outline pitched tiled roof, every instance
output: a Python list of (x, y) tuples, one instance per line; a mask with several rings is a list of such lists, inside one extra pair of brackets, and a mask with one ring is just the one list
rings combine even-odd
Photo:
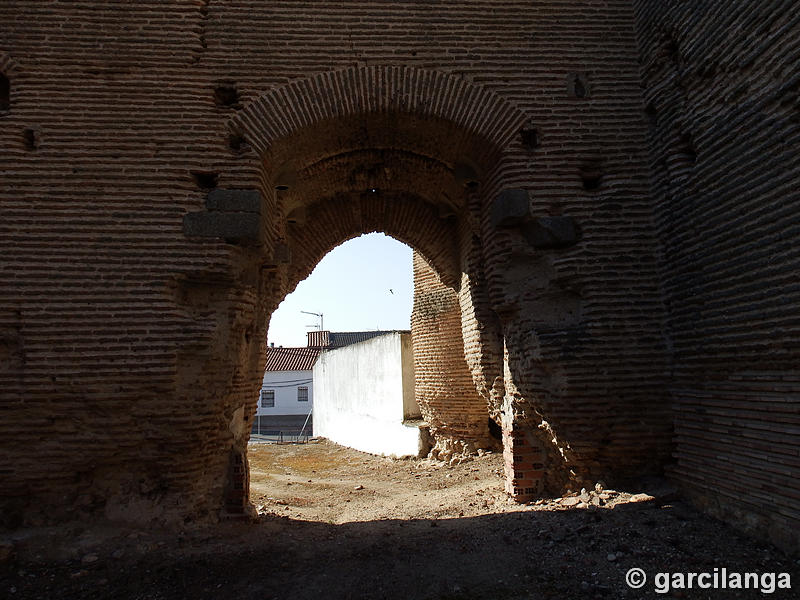
[(372, 331), (350, 332), (312, 331), (307, 333), (308, 339), (308, 346), (326, 349), (332, 349), (339, 348), (363, 341), (389, 333), (393, 333), (395, 331)]
[(320, 352), (320, 348), (310, 347), (267, 347), (266, 364), (265, 371), (302, 371), (311, 370)]

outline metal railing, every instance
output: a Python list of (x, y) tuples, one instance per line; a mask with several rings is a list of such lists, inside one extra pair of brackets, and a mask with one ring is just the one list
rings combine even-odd
[(250, 442), (271, 443), (281, 444), (288, 443), (307, 443), (311, 437), (308, 432), (290, 432), (279, 430), (263, 430), (259, 433), (251, 433)]
[(263, 429), (261, 416), (256, 416), (256, 422), (251, 432), (250, 441), (266, 443), (307, 443), (312, 434), (312, 430), (308, 427), (313, 411), (313, 407), (307, 415), (301, 428), (298, 430), (296, 426), (282, 429)]
[(300, 434), (302, 435), (304, 431), (305, 431), (312, 414), (313, 408), (313, 406), (309, 411), (308, 415), (307, 415), (304, 423), (302, 428), (301, 429)]

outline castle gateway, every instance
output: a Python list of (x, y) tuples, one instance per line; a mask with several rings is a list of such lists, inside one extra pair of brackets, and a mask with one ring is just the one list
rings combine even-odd
[(592, 2), (345, 2), (329, 3), (221, 1), (36, 3), (6, 0), (0, 6), (0, 399), (0, 512), (7, 528), (81, 516), (168, 523), (210, 520), (248, 508), (247, 445), (264, 365), (266, 330), (271, 312), (331, 248), (365, 232), (382, 231), (415, 248), (416, 302), (413, 330), (420, 406), (431, 422), (438, 453), (470, 452), (501, 431), (508, 493), (522, 501), (599, 481), (613, 482), (664, 471), (705, 509), (795, 549), (798, 541), (797, 415), (800, 390), (798, 175), (798, 25), (778, 1), (712, 3), (635, 0)]

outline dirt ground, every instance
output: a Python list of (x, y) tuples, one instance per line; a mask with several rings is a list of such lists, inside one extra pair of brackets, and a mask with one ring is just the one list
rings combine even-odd
[[(689, 508), (668, 486), (656, 481), (642, 489), (618, 491), (599, 488), (530, 505), (512, 504), (503, 493), (502, 456), (490, 453), (453, 466), (425, 459), (401, 460), (371, 456), (323, 441), (302, 445), (250, 444), (251, 495), (259, 516), (251, 521), (228, 521), (214, 527), (181, 532), (111, 528), (97, 524), (79, 524), (57, 530), (19, 533), (0, 540), (0, 598), (19, 599), (81, 598), (126, 600), (221, 599), (396, 599), (447, 600), (495, 599), (800, 598), (800, 560), (744, 537), (727, 526)], [(724, 573), (759, 573), (757, 589), (687, 589), (688, 578), (667, 580), (661, 573), (707, 572), (725, 578)], [(626, 575), (632, 567), (642, 569), (648, 579), (639, 590), (626, 585)], [(781, 576), (771, 580), (768, 573), (787, 573), (793, 589), (777, 589)]]

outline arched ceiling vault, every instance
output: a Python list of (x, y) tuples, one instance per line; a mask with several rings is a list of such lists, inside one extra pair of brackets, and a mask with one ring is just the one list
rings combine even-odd
[(458, 224), (455, 216), (444, 217), (428, 202), (408, 194), (393, 194), (378, 191), (363, 193), (359, 195), (341, 194), (324, 200), (310, 206), (308, 210), (314, 217), (298, 223), (290, 223), (287, 229), (287, 238), (291, 259), (288, 275), (288, 289), (292, 289), (311, 272), (318, 262), (333, 248), (346, 241), (363, 233), (382, 232), (410, 246), (426, 259), (446, 284), (456, 289), (460, 283), (460, 271), (457, 248)]
[(448, 73), (404, 67), (372, 66), (322, 73), (270, 90), (246, 106), (228, 123), (232, 131), (243, 137), (260, 154), (265, 179), (275, 189), (277, 214), (290, 256), (288, 284), (292, 289), (330, 249), (358, 234), (373, 231), (383, 231), (419, 250), (447, 284), (457, 288), (459, 265), (457, 245), (458, 220), (464, 216), (466, 195), (498, 161), (504, 149), (526, 120), (516, 107), (489, 91)]

